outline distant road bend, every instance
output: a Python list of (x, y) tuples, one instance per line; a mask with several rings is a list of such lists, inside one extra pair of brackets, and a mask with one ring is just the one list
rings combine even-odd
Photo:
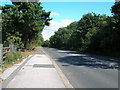
[(59, 66), (63, 72), (69, 80), (73, 87), (78, 88), (118, 88), (118, 67), (117, 60), (103, 57), (98, 56), (94, 55), (79, 53), (75, 51), (63, 50), (52, 48), (44, 47), (40, 48), (47, 53)]

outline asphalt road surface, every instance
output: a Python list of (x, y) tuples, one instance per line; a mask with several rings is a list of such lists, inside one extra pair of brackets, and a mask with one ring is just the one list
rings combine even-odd
[(118, 66), (117, 61), (118, 60), (109, 58), (97, 56), (95, 55), (79, 53), (74, 51), (64, 50), (57, 49), (53, 48), (44, 47), (40, 49), (44, 50), (55, 62), (56, 62), (68, 79), (75, 89), (76, 88), (118, 88)]

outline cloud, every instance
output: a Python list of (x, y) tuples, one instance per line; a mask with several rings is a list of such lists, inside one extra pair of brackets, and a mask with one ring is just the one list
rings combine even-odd
[(59, 16), (60, 14), (56, 12), (51, 12), (50, 16)]
[(61, 21), (61, 25), (64, 27), (68, 27), (66, 26), (73, 22), (74, 21), (69, 19), (65, 19)]
[(48, 40), (53, 34), (54, 36), (54, 32), (58, 30), (58, 29), (62, 27), (65, 27), (74, 21), (69, 19), (65, 19), (60, 22), (57, 22), (53, 20), (50, 21), (50, 26), (45, 26), (42, 33), (44, 40)]

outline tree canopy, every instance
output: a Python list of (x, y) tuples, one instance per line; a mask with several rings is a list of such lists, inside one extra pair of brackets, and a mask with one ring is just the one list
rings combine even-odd
[(83, 16), (80, 20), (72, 23), (66, 27), (60, 28), (59, 29), (59, 30), (55, 32), (55, 36), (54, 34), (50, 39), (50, 46), (58, 48), (70, 49), (74, 50), (83, 51), (87, 51), (97, 53), (103, 52), (101, 53), (107, 53), (111, 52), (111, 54), (113, 53), (117, 54), (116, 53), (120, 54), (120, 36), (119, 38), (120, 32), (120, 2), (116, 2), (115, 5), (112, 6), (111, 11), (113, 14), (113, 16), (102, 15), (93, 13), (89, 13), (84, 15)]
[[(45, 25), (49, 25), (49, 21), (52, 19), (48, 16), (50, 16), (50, 12), (45, 12), (47, 11), (43, 10), (43, 7), (42, 7), (40, 2), (12, 2), (13, 5), (9, 5), (3, 6), (2, 11), (2, 24), (3, 30), (2, 28), (3, 34), (3, 42), (4, 44), (11, 40), (12, 41), (14, 41), (14, 43), (19, 44), (21, 43), (22, 46), (24, 46), (24, 48), (29, 49), (31, 44), (32, 47), (38, 44), (41, 44), (43, 40), (42, 38), (42, 34), (41, 33)], [(17, 39), (13, 39), (13, 37), (15, 38)], [(10, 36), (12, 37), (7, 37)]]

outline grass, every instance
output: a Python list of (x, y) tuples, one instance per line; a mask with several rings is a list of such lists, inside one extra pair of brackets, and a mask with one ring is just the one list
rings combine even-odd
[(32, 50), (27, 50), (23, 51), (11, 52), (6, 55), (8, 57), (3, 61), (2, 68), (2, 72), (8, 68), (14, 65), (14, 64), (18, 64), (22, 61), (24, 61), (22, 60), (32, 54), (34, 54), (38, 51)]

